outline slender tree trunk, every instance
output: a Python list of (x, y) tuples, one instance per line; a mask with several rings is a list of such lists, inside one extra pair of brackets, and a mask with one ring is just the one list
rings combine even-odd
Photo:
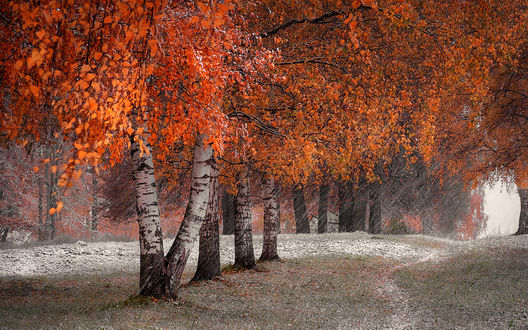
[(366, 218), (365, 220), (366, 215), (367, 199), (368, 192), (365, 192), (365, 186), (360, 184), (360, 185), (354, 194), (355, 196), (355, 201), (353, 209), (352, 220), (352, 231), (364, 230), (365, 226)]
[(252, 219), (250, 194), (249, 169), (245, 167), (238, 176), (238, 190), (235, 201), (235, 230), (234, 234), (235, 244), (235, 261), (234, 265), (243, 268), (251, 269), (256, 266), (253, 247), (252, 230)]
[(229, 235), (234, 234), (235, 222), (235, 196), (225, 191), (224, 190), (222, 197), (222, 206), (223, 224), (222, 235)]
[(371, 201), (370, 213), (369, 232), (373, 234), (377, 234), (381, 233), (381, 185), (378, 183), (374, 183), (371, 187), (370, 193)]
[(276, 195), (277, 201), (277, 233), (280, 234), (281, 232), (281, 212), (280, 197), (279, 199), (280, 194), (278, 190)]
[(273, 177), (265, 175), (263, 179), (262, 186), (263, 190), (264, 210), (264, 221), (263, 244), (262, 253), (259, 260), (280, 260), (277, 251), (277, 240), (279, 212), (277, 197), (277, 192)]
[(294, 189), (293, 193), (294, 211), (295, 218), (296, 224), (296, 233), (310, 233), (310, 227), (308, 217), (307, 209), (305, 201), (304, 192), (302, 186), (299, 186)]
[(39, 175), (38, 180), (37, 178), (38, 192), (38, 210), (37, 208), (38, 216), (38, 241), (40, 241), (44, 240), (43, 229), (43, 203), (44, 187), (43, 178)]
[[(57, 206), (58, 180), (58, 173), (56, 172), (50, 174), (50, 208), (55, 208), (55, 210)], [(49, 236), (52, 241), (55, 238), (56, 224), (58, 216), (57, 212), (54, 213), (49, 216)], [(55, 162), (55, 166), (57, 166)]]
[(95, 169), (96, 168), (92, 168), (92, 195), (91, 216), (91, 238), (93, 239), (95, 236), (97, 231), (98, 221), (98, 212), (99, 202), (97, 194), (98, 185), (97, 180)]
[(328, 207), (328, 198), (329, 186), (325, 184), (320, 186), (319, 192), (319, 196), (318, 219), (318, 233), (326, 233), (327, 229)]
[(5, 243), (7, 238), (10, 227), (8, 224), (7, 226), (3, 227), (0, 231), (0, 241), (1, 243)]
[(207, 206), (209, 200), (212, 150), (211, 146), (205, 144), (207, 137), (203, 134), (198, 134), (194, 151), (191, 187), (189, 200), (183, 220), (181, 224), (177, 235), (166, 257), (166, 270), (168, 276), (165, 285), (165, 294), (170, 297), (176, 297), (178, 289), (181, 283), (181, 277), (190, 254), (192, 246), (199, 236), (201, 226), (206, 214)]
[(354, 205), (354, 198), (352, 188), (352, 184), (348, 182), (339, 185), (338, 195), (339, 217), (338, 232), (348, 232), (352, 231), (352, 221)]
[(365, 195), (366, 201), (366, 205), (364, 211), (365, 218), (364, 219), (364, 230), (365, 232), (369, 232), (370, 216), (370, 190), (367, 186)]
[(199, 253), (197, 269), (192, 281), (211, 280), (218, 276), (221, 276), (220, 264), (219, 241), (219, 210), (218, 187), (218, 170), (213, 158), (211, 163), (211, 171), (209, 197), (205, 218), (200, 229), (199, 244)]
[(45, 170), (46, 196), (46, 221), (44, 225), (44, 233), (43, 237), (46, 241), (54, 238), (55, 228), (56, 213), (50, 214), (50, 210), (56, 207), (56, 199), (57, 197), (56, 186), (57, 188), (55, 174), (51, 170), (51, 164), (54, 164), (54, 159), (53, 161), (54, 154), (53, 150), (48, 149), (48, 159), (52, 160), (46, 163)]
[(517, 231), (514, 235), (519, 235), (528, 234), (528, 189), (526, 189), (518, 188), (518, 192), (520, 197), (521, 207), (519, 219), (519, 226)]
[(149, 144), (144, 144), (149, 152), (141, 152), (139, 143), (132, 138), (131, 151), (133, 169), (132, 173), (135, 189), (137, 218), (139, 229), (140, 259), (140, 294), (150, 296), (161, 297), (164, 293), (159, 283), (164, 277), (164, 252), (157, 193), (152, 155), (151, 149)]

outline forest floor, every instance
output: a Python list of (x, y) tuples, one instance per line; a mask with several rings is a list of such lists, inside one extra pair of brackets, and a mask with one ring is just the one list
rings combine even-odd
[[(363, 233), (342, 233), (317, 235), (279, 235), (279, 252), (282, 262), (260, 262), (257, 270), (225, 274), (217, 280), (183, 285), (178, 300), (168, 301), (133, 297), (138, 285), (139, 251), (137, 242), (96, 242), (40, 246), (0, 250), (0, 328), (279, 328), (450, 329), (456, 328), (485, 329), (528, 329), (528, 235), (484, 239), (468, 242), (454, 241), (419, 235), (402, 236), (370, 235)], [(233, 236), (221, 236), (221, 265), (233, 263)], [(198, 253), (196, 247), (184, 274), (185, 283), (193, 276)], [(260, 256), (262, 236), (255, 235), (255, 256)], [(167, 239), (165, 247), (171, 246)]]

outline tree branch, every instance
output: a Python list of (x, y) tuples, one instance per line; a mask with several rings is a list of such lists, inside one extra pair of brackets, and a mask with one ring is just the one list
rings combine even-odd
[(305, 23), (316, 24), (324, 24), (334, 21), (332, 20), (327, 20), (333, 17), (338, 16), (344, 12), (333, 11), (324, 14), (316, 18), (310, 19), (308, 18), (292, 19), (278, 26), (267, 32), (262, 32), (259, 36), (263, 38), (266, 38), (276, 34), (281, 31), (293, 25)]

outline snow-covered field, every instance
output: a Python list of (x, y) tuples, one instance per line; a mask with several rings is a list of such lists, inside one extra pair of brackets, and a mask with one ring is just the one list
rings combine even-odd
[[(220, 280), (183, 286), (177, 301), (160, 301), (154, 305), (128, 306), (126, 297), (137, 288), (135, 279), (139, 272), (138, 242), (85, 242), (0, 250), (0, 278), (2, 285), (0, 292), (0, 327), (15, 328), (147, 328), (151, 327), (184, 328), (279, 328), (292, 327), (307, 328), (369, 328), (384, 329), (504, 328), (509, 323), (512, 328), (527, 329), (528, 318), (526, 286), (528, 279), (526, 275), (528, 235), (496, 237), (464, 242), (419, 235), (400, 236), (392, 235), (373, 235), (358, 232), (305, 235), (286, 234), (279, 236), (279, 254), (285, 263), (266, 263), (257, 271), (225, 274)], [(221, 261), (223, 265), (232, 263), (234, 258), (233, 236), (221, 236)], [(186, 270), (186, 279), (191, 277), (197, 264), (198, 245), (196, 243)], [(261, 255), (262, 235), (254, 235), (255, 257)], [(165, 250), (172, 242), (165, 240)]]
[[(278, 251), (281, 258), (286, 259), (334, 254), (345, 254), (353, 256), (381, 256), (404, 261), (434, 260), (458, 250), (481, 248), (491, 245), (511, 247), (517, 245), (528, 248), (528, 239), (524, 237), (506, 237), (482, 239), (471, 242), (460, 242), (424, 236), (405, 236), (405, 239), (400, 239), (396, 236), (374, 236), (360, 232), (348, 233), (313, 235), (280, 234), (278, 241)], [(124, 271), (135, 272), (139, 270), (139, 247), (137, 242), (80, 242), (72, 244), (51, 245), (0, 250), (0, 277), (17, 276), (52, 276), (111, 273)], [(220, 247), (222, 266), (234, 262), (234, 252), (233, 235), (221, 237)], [(189, 261), (186, 270), (192, 272), (197, 263), (198, 253), (198, 243), (196, 242)], [(262, 235), (254, 235), (255, 257), (260, 257), (262, 245)], [(164, 240), (166, 251), (170, 246), (172, 240)], [(413, 240), (423, 241), (423, 244), (409, 244)]]
[[(124, 271), (134, 272), (139, 270), (139, 246), (137, 242), (79, 242), (72, 244), (49, 245), (27, 248), (19, 248), (0, 250), (0, 277), (13, 276), (45, 276), (108, 273)], [(438, 253), (437, 249), (412, 245), (402, 242), (374, 238), (370, 235), (361, 232), (336, 234), (308, 235), (280, 234), (278, 241), (278, 251), (281, 258), (286, 259), (333, 254), (345, 254), (357, 256), (381, 256), (397, 259), (415, 259), (434, 258)], [(221, 236), (221, 262), (223, 266), (234, 262), (234, 244), (232, 236)], [(198, 244), (196, 243), (187, 266), (187, 271), (192, 271), (197, 264), (198, 252)], [(262, 235), (254, 235), (254, 246), (256, 258), (260, 256), (262, 245)], [(173, 241), (168, 239), (164, 241), (166, 251)]]

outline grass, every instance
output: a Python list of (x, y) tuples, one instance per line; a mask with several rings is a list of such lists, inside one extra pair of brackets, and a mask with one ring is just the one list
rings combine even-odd
[[(528, 328), (528, 249), (496, 249), (470, 250), (436, 263), (410, 263), (402, 268), (402, 262), (377, 256), (364, 256), (336, 255), (283, 260), (279, 262), (260, 262), (257, 269), (241, 271), (225, 266), (223, 277), (210, 281), (186, 284), (181, 287), (179, 298), (173, 301), (137, 296), (138, 275), (134, 273), (120, 272), (114, 274), (43, 278), (0, 278), (0, 328), (214, 328), (390, 328), (393, 314), (403, 312), (399, 305), (383, 287), (388, 275), (408, 300), (408, 312), (415, 322), (416, 328)], [(428, 243), (426, 237), (396, 237), (381, 235), (382, 239), (401, 241), (417, 247), (435, 248), (438, 241)], [(184, 273), (184, 283), (194, 274)]]
[(410, 294), (411, 308), (420, 313), (419, 328), (452, 328), (456, 327), (467, 328), (517, 328), (527, 329), (528, 322), (528, 250), (522, 249), (490, 250), (468, 252), (443, 261), (437, 264), (421, 264), (400, 269), (393, 274), (393, 278), (399, 286)]
[[(0, 284), (0, 317), (4, 328), (48, 328), (52, 327), (73, 328), (135, 328), (139, 327), (196, 328), (260, 328), (264, 327), (281, 328), (285, 327), (310, 328), (349, 326), (359, 326), (366, 317), (388, 317), (390, 310), (388, 302), (378, 296), (371, 278), (394, 263), (379, 257), (355, 258), (347, 256), (332, 256), (334, 257), (297, 259), (283, 262), (260, 262), (260, 270), (228, 274), (218, 280), (187, 284), (181, 288), (179, 298), (174, 301), (154, 301), (150, 298), (129, 295), (136, 290), (137, 278), (135, 274), (114, 274), (103, 277), (88, 276), (71, 279), (64, 278), (46, 279), (1, 279)], [(190, 274), (185, 274), (186, 278), (190, 279)]]

